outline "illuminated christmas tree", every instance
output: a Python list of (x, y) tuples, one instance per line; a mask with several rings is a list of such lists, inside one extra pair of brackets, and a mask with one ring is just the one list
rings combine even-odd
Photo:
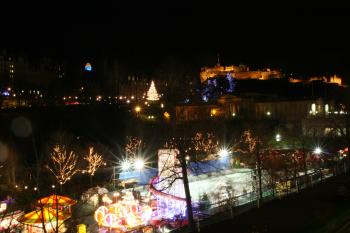
[(151, 101), (155, 101), (159, 100), (159, 95), (155, 87), (154, 81), (152, 81), (149, 89), (147, 93), (147, 100)]

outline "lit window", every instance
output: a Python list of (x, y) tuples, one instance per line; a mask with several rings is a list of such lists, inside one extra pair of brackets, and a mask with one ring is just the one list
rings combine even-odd
[(329, 113), (329, 105), (327, 103), (325, 106), (325, 112), (328, 113)]
[(314, 103), (312, 103), (311, 107), (310, 114), (316, 115), (318, 112), (316, 110), (316, 104)]

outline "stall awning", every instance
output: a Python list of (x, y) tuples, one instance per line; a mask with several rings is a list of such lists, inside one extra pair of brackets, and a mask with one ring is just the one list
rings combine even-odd
[(40, 206), (56, 206), (57, 204), (60, 206), (70, 206), (76, 204), (76, 201), (70, 198), (65, 196), (55, 195), (50, 195), (50, 196), (42, 198), (37, 201), (37, 204)]

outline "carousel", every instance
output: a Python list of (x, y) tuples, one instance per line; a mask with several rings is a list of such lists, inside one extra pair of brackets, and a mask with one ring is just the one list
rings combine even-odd
[(109, 230), (113, 230), (113, 232), (126, 232), (141, 229), (145, 232), (149, 227), (150, 222), (152, 215), (152, 211), (151, 207), (145, 204), (141, 204), (139, 200), (136, 200), (131, 192), (126, 192), (125, 195), (120, 198), (115, 199), (114, 201), (110, 199), (106, 196), (104, 198), (104, 205), (100, 206), (95, 212), (94, 216), (97, 223), (101, 231), (108, 229)]

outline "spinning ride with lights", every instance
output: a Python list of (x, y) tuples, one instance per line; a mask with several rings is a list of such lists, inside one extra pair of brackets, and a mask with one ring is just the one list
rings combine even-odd
[(152, 210), (150, 206), (146, 205), (141, 205), (138, 200), (135, 200), (131, 192), (127, 192), (123, 197), (123, 200), (118, 201), (107, 206), (100, 206), (95, 212), (95, 219), (100, 227), (112, 228), (123, 232), (131, 230), (136, 228), (140, 228), (148, 225), (151, 219), (152, 215)]

